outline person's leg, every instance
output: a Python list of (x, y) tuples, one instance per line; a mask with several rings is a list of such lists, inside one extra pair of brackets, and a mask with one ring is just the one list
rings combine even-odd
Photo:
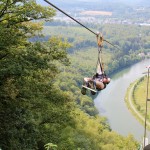
[[(92, 79), (90, 78), (85, 77), (83, 80), (83, 85), (88, 87), (89, 85), (89, 81)], [(86, 93), (86, 88), (82, 87), (81, 90), (81, 92), (84, 96)]]
[(85, 77), (84, 80), (86, 82), (88, 82), (92, 80), (92, 78)]
[(84, 80), (83, 86), (84, 85), (88, 87), (89, 86), (89, 82), (92, 81), (92, 78), (85, 77)]
[(96, 81), (96, 88), (100, 90), (104, 89), (105, 85), (101, 82), (97, 80)]

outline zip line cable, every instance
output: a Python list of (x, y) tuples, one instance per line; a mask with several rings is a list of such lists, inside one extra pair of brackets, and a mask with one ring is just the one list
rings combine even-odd
[[(81, 23), (72, 17), (62, 10), (53, 4), (48, 1), (49, 0), (43, 0), (50, 5), (64, 14), (73, 20), (77, 23), (79, 24), (86, 29), (92, 33), (97, 36), (100, 34), (98, 33), (96, 33)], [(119, 50), (120, 50), (120, 49), (108, 41), (104, 39), (102, 40), (104, 41), (111, 45)]]

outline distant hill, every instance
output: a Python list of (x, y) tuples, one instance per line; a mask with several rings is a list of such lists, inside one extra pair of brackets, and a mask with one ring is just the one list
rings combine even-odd
[[(68, 10), (73, 11), (76, 9), (93, 10), (101, 10), (110, 11), (117, 10), (117, 7), (119, 10), (121, 6), (121, 9), (123, 9), (127, 7), (126, 4), (118, 2), (120, 1), (118, 0), (114, 0), (113, 2), (110, 0), (103, 1), (101, 0), (92, 0), (94, 1), (88, 0), (78, 0), (74, 1), (66, 0), (65, 1), (61, 0), (50, 0), (51, 3), (59, 7), (64, 10)], [(37, 0), (38, 3), (42, 5), (48, 5), (47, 3), (41, 0)]]
[[(75, 14), (76, 16), (80, 17), (82, 12), (89, 11), (101, 11), (110, 12), (114, 15), (108, 17), (123, 19), (137, 20), (137, 22), (140, 22), (141, 19), (143, 24), (143, 22), (146, 22), (148, 24), (150, 23), (146, 21), (149, 19), (150, 15), (150, 1), (146, 0), (105, 0), (106, 1), (102, 0), (77, 0), (73, 1), (69, 0), (49, 0), (49, 2), (55, 5), (66, 12), (73, 15)], [(37, 1), (39, 4), (48, 6), (48, 4), (43, 0), (37, 0)], [(107, 17), (105, 16), (104, 16), (105, 18)], [(101, 17), (102, 19), (102, 16)]]
[[(75, 5), (76, 6), (80, 7), (84, 7), (84, 5), (81, 5), (87, 3), (91, 4), (92, 3), (94, 5), (100, 4), (104, 5), (104, 4), (106, 5), (107, 4), (109, 5), (115, 3), (123, 4), (124, 6), (124, 4), (130, 6), (150, 6), (150, 1), (146, 0), (112, 0), (114, 1), (110, 0), (91, 0), (93, 1), (89, 0), (74, 0), (76, 1), (67, 0), (63, 1), (65, 0), (50, 0), (50, 2), (56, 4), (60, 6), (64, 6), (65, 5), (67, 7)], [(44, 3), (44, 0), (36, 0), (39, 4), (43, 5), (47, 5), (45, 1)]]

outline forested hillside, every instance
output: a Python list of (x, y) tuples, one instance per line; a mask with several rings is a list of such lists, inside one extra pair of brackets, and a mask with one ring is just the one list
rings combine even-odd
[[(49, 148), (55, 147), (59, 150), (102, 150), (136, 149), (139, 145), (132, 136), (124, 137), (112, 131), (111, 130), (106, 119), (97, 115), (98, 113), (94, 106), (92, 99), (88, 96), (82, 96), (80, 92), (80, 86), (82, 82), (83, 75), (88, 75), (94, 72), (95, 57), (94, 56), (97, 51), (91, 51), (89, 47), (85, 50), (82, 44), (87, 45), (85, 38), (84, 36), (81, 43), (79, 38), (75, 38), (75, 42), (68, 43), (67, 35), (59, 38), (50, 35), (50, 39), (48, 41), (38, 42), (30, 42), (29, 38), (38, 37), (42, 28), (42, 24), (34, 21), (54, 16), (55, 12), (53, 9), (37, 5), (34, 0), (25, 1), (27, 0), (7, 0), (9, 1), (3, 0), (0, 4), (1, 11), (0, 12), (0, 86), (0, 148), (3, 150), (28, 150), (35, 149), (44, 150), (44, 145), (48, 143)], [(123, 56), (124, 51), (114, 55), (114, 51), (105, 46), (104, 58), (110, 68), (110, 60), (119, 56)], [(104, 36), (117, 45), (117, 39), (112, 41), (112, 37)], [(126, 52), (127, 54), (132, 53), (128, 56), (135, 56), (131, 50)], [(74, 45), (77, 49), (81, 46), (81, 52), (74, 49)], [(108, 35), (110, 36), (114, 30), (111, 29)], [(66, 31), (66, 28), (62, 27), (60, 31)], [(132, 35), (128, 40), (128, 41), (132, 40)], [(75, 36), (81, 38), (83, 37), (79, 35)], [(107, 32), (103, 34), (107, 36)], [(87, 35), (87, 39), (89, 39), (89, 35)], [(73, 48), (69, 48), (72, 44)], [(128, 45), (132, 47), (134, 45)], [(70, 53), (68, 55), (68, 49)], [(118, 44), (120, 47), (121, 43)]]
[[(131, 65), (146, 57), (150, 57), (150, 49), (149, 36), (150, 32), (149, 31), (149, 27), (140, 26), (132, 25), (113, 25), (111, 24), (100, 25), (94, 24), (88, 24), (86, 25), (95, 32), (99, 31), (100, 32), (102, 33), (105, 39), (115, 45), (116, 47), (111, 46), (111, 45), (105, 42), (104, 41), (103, 52), (111, 55), (111, 62), (109, 56), (105, 55), (106, 57), (103, 61), (108, 65), (106, 65), (106, 69), (108, 74), (111, 74), (123, 68)], [(74, 25), (60, 22), (53, 22), (51, 23), (46, 23), (46, 26), (44, 26), (43, 34), (47, 37), (43, 40), (47, 40), (49, 36), (58, 36), (62, 38), (63, 39), (65, 39), (72, 44), (72, 46), (69, 50), (69, 53), (74, 53), (77, 51), (84, 51), (87, 49), (91, 49), (92, 52), (89, 52), (89, 56), (91, 56), (91, 54), (95, 54), (92, 57), (97, 57), (96, 52), (97, 52), (97, 50), (96, 37), (86, 30), (84, 28)], [(36, 37), (32, 40), (42, 40)], [(62, 25), (58, 26), (59, 23)], [(95, 58), (95, 63), (96, 61), (97, 58)]]

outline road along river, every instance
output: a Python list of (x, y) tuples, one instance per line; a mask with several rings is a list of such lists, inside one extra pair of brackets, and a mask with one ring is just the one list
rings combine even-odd
[[(148, 59), (134, 65), (129, 68), (122, 71), (118, 73), (112, 77), (111, 82), (107, 87), (107, 88), (99, 93), (95, 100), (95, 105), (96, 107), (99, 111), (101, 115), (106, 117), (108, 120), (112, 130), (117, 132), (122, 135), (127, 136), (128, 134), (132, 134), (138, 141), (142, 141), (142, 140), (144, 133), (144, 128), (135, 118), (128, 109), (124, 100), (127, 88), (129, 87), (130, 83), (134, 82), (137, 79), (143, 76), (143, 74), (142, 73), (146, 71), (146, 66), (150, 66), (150, 59)], [(150, 141), (150, 133), (148, 133), (148, 137)]]

